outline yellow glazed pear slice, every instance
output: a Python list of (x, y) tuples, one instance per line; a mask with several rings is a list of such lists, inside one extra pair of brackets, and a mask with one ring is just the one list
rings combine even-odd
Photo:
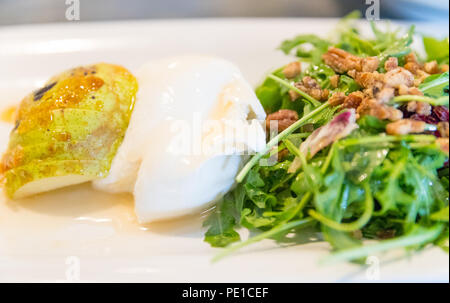
[(50, 79), (44, 87), (35, 91), (24, 98), (19, 107), (15, 127), (11, 133), (8, 149), (2, 159), (0, 171), (3, 175), (6, 192), (10, 198), (22, 197), (40, 192), (39, 188), (45, 191), (103, 177), (107, 174), (113, 158), (124, 137), (133, 108), (137, 87), (137, 82), (133, 75), (124, 68), (116, 65), (102, 63), (95, 65), (72, 69)]
[(20, 127), (16, 128), (11, 132), (9, 146), (11, 148), (19, 144), (23, 146), (29, 145), (33, 145), (53, 140), (61, 142), (79, 141), (84, 140), (90, 136), (102, 137), (112, 132), (118, 132), (121, 128), (125, 126), (120, 117), (98, 111), (80, 109), (69, 108), (53, 110), (48, 113), (49, 117), (47, 124), (34, 124), (34, 120), (23, 120), (20, 124), (25, 125), (22, 129), (28, 129), (22, 132)]
[(22, 101), (17, 114), (17, 120), (32, 118), (43, 119), (44, 124), (47, 120), (46, 114), (53, 109), (68, 108), (74, 108), (96, 110), (107, 112), (113, 112), (122, 113), (125, 119), (130, 116), (127, 113), (131, 111), (138, 86), (135, 77), (126, 69), (117, 65), (102, 63), (84, 67), (79, 67), (68, 70), (52, 78), (41, 88), (27, 95)]
[(10, 167), (16, 167), (28, 164), (34, 160), (95, 160), (106, 161), (114, 156), (115, 146), (121, 145), (121, 138), (117, 138), (114, 142), (109, 142), (110, 137), (99, 137), (91, 136), (86, 139), (81, 141), (72, 140), (69, 142), (65, 142), (52, 139), (44, 142), (32, 145), (17, 145), (7, 151), (3, 157), (3, 162)]
[(7, 195), (14, 199), (18, 199), (39, 193), (67, 186), (86, 182), (96, 178), (101, 178), (106, 174), (108, 169), (101, 161), (83, 160), (41, 161), (37, 160), (25, 165), (8, 170), (5, 174), (6, 180), (5, 187)]

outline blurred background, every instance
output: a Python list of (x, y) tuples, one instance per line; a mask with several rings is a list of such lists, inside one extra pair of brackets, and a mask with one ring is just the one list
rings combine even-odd
[[(171, 18), (237, 17), (340, 17), (353, 10), (357, 9), (364, 13), (367, 7), (366, 2), (371, 3), (371, 0), (78, 0), (80, 4), (80, 22), (94, 21)], [(0, 0), (0, 25), (11, 25), (54, 22), (68, 22), (65, 18), (65, 12), (67, 8), (66, 1), (71, 4), (71, 0)], [(448, 0), (378, 0), (380, 4), (381, 19), (389, 18), (413, 21), (419, 21), (448, 22), (449, 6)]]

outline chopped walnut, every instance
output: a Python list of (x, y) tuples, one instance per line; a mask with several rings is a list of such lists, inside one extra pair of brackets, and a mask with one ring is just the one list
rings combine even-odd
[(293, 101), (297, 100), (300, 96), (297, 92), (293, 90), (289, 90), (288, 93), (291, 101)]
[(382, 120), (388, 119), (386, 120), (396, 121), (402, 119), (403, 115), (401, 111), (394, 108), (386, 105), (382, 103), (375, 99), (366, 97), (357, 108), (357, 113), (360, 115), (371, 115), (376, 117)]
[(441, 137), (448, 138), (449, 136), (449, 122), (439, 122), (437, 125), (438, 130), (441, 136)]
[(301, 81), (294, 84), (297, 88), (303, 91), (315, 99), (320, 101), (324, 101), (328, 99), (329, 93), (330, 92), (326, 89), (322, 89), (316, 80), (308, 76), (305, 76)]
[(383, 103), (386, 103), (390, 101), (395, 95), (395, 89), (391, 87), (384, 87), (384, 88), (380, 90), (376, 95), (375, 93), (375, 98), (379, 101)]
[(384, 74), (380, 74), (377, 72), (372, 73), (358, 73), (356, 80), (359, 85), (365, 88), (364, 92), (368, 97), (379, 100), (381, 102), (385, 103), (389, 101), (395, 94), (395, 89), (389, 86), (384, 83)]
[(386, 61), (384, 65), (384, 67), (386, 71), (390, 71), (396, 69), (398, 66), (398, 59), (395, 57), (389, 57)]
[(431, 114), (432, 110), (432, 109), (431, 105), (425, 102), (410, 101), (407, 105), (407, 111), (409, 112), (413, 112), (417, 113), (421, 115), (429, 116)]
[(398, 88), (398, 95), (406, 95), (410, 94), (408, 93), (409, 91), (409, 87), (408, 87), (405, 85), (400, 85)]
[(330, 79), (330, 83), (333, 88), (337, 88), (339, 83), (340, 76), (336, 74), (336, 75), (331, 76)]
[(358, 73), (355, 69), (351, 69), (353, 70), (349, 70), (347, 73), (348, 75), (354, 79), (356, 79), (356, 77)]
[[(371, 115), (383, 120), (398, 121), (398, 123), (390, 123), (391, 133), (402, 132), (406, 133), (411, 132), (424, 131), (419, 127), (424, 123), (409, 122), (408, 118), (402, 121), (403, 115), (402, 111), (391, 106), (388, 103), (392, 98), (398, 95), (411, 95), (424, 96), (418, 87), (430, 74), (436, 73), (442, 70), (448, 70), (448, 65), (439, 67), (436, 61), (421, 64), (413, 52), (405, 56), (405, 67), (399, 67), (398, 57), (390, 57), (385, 61), (384, 66), (385, 73), (378, 73), (379, 59), (375, 57), (361, 58), (345, 51), (331, 46), (322, 57), (325, 63), (338, 73), (346, 73), (355, 80), (358, 85), (362, 87), (362, 91), (353, 92), (347, 96), (339, 92), (333, 94), (328, 101), (332, 106), (342, 105), (343, 108), (356, 108), (357, 117), (364, 115)], [(432, 112), (432, 106), (427, 103), (412, 101), (407, 104), (407, 110), (423, 116), (429, 116)], [(335, 89), (339, 81), (339, 75), (330, 77), (330, 85)]]
[(326, 64), (332, 68), (335, 72), (340, 73), (344, 73), (353, 70), (367, 72), (371, 72), (376, 71), (379, 65), (379, 61), (378, 57), (373, 57), (361, 58), (343, 50), (335, 47), (330, 47), (327, 53), (323, 54), (322, 58)]
[(405, 62), (408, 63), (418, 63), (417, 56), (416, 57), (415, 53), (411, 52), (404, 57), (405, 58)]
[(358, 108), (364, 98), (365, 97), (363, 93), (359, 91), (357, 91), (350, 93), (345, 99), (343, 105), (343, 107), (348, 108)]
[(362, 72), (360, 73), (356, 73), (355, 78), (355, 80), (358, 84), (359, 85), (364, 88), (368, 88), (374, 86), (378, 84), (380, 87), (383, 83), (384, 79), (384, 75), (377, 72), (369, 73), (371, 72)]
[(307, 88), (320, 88), (320, 86), (315, 79), (312, 78), (308, 76), (304, 76), (302, 80), (303, 85)]
[(406, 69), (415, 75), (416, 73), (417, 75), (417, 71), (422, 68), (420, 63), (419, 63), (415, 54), (414, 53), (410, 53), (404, 57), (405, 59), (405, 63), (404, 68)]
[(411, 63), (406, 63), (404, 66), (405, 69), (409, 71), (414, 75), (417, 75), (418, 71), (421, 70), (421, 66), (420, 65), (416, 63), (410, 62)]
[(406, 85), (404, 86), (410, 87), (414, 85), (414, 75), (409, 71), (403, 68), (399, 67), (397, 68), (387, 72), (384, 76), (384, 83), (389, 86), (395, 88), (399, 88), (400, 85)]
[(323, 54), (322, 58), (326, 64), (332, 68), (332, 69), (338, 73), (343, 73), (353, 69), (356, 70), (361, 71), (361, 58), (353, 55), (341, 49), (333, 47), (330, 47), (327, 53)]
[(438, 138), (436, 141), (441, 150), (448, 154), (449, 154), (449, 139), (447, 138)]
[(282, 72), (285, 76), (286, 78), (290, 79), (294, 78), (300, 74), (301, 72), (301, 63), (297, 61), (295, 61), (290, 63), (285, 66)]
[(428, 62), (424, 64), (424, 71), (429, 74), (435, 74), (440, 72), (440, 69), (438, 65), (436, 60), (430, 62)]
[(411, 133), (420, 133), (425, 131), (426, 123), (422, 121), (415, 120), (409, 119), (402, 119), (388, 124), (387, 124), (386, 128), (386, 132), (391, 135), (403, 135)]
[(412, 87), (408, 89), (408, 94), (411, 95), (423, 96), (424, 95), (422, 91), (418, 88), (416, 87)]
[[(283, 131), (298, 120), (298, 115), (296, 111), (292, 110), (284, 109), (282, 109), (278, 111), (268, 115), (266, 119), (266, 128), (268, 131), (271, 130), (271, 125), (272, 123), (272, 128), (277, 126), (278, 127), (278, 131)], [(279, 125), (273, 124), (275, 123), (270, 121), (277, 121)]]
[(421, 96), (424, 94), (416, 87), (408, 87), (405, 85), (400, 85), (398, 88), (398, 95), (417, 95)]
[(331, 95), (332, 96), (328, 99), (328, 103), (332, 106), (337, 106), (343, 103), (346, 98), (346, 97), (345, 93), (341, 92), (336, 92)]
[(419, 86), (426, 78), (430, 76), (431, 75), (422, 70), (418, 70), (416, 76), (417, 76), (415, 80), (414, 81), (414, 86)]
[(375, 57), (371, 57), (363, 58), (361, 61), (361, 71), (364, 72), (373, 72), (377, 70), (379, 66), (379, 62), (380, 64), (378, 57), (374, 56)]

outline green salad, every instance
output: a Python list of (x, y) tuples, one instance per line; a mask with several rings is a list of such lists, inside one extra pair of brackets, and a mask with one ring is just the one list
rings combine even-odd
[[(237, 186), (222, 199), (203, 224), (208, 228), (204, 240), (214, 247), (225, 247), (214, 259), (219, 259), (243, 247), (264, 239), (271, 239), (279, 243), (304, 244), (318, 239), (306, 239), (297, 235), (320, 234), (320, 240), (329, 242), (332, 251), (324, 263), (343, 261), (363, 262), (367, 256), (393, 249), (419, 250), (435, 245), (448, 252), (449, 223), (449, 170), (448, 165), (449, 41), (421, 35), (412, 27), (405, 32), (399, 29), (380, 29), (375, 23), (371, 24), (372, 33), (366, 39), (357, 28), (358, 15), (352, 14), (340, 21), (328, 39), (313, 34), (301, 35), (282, 42), (279, 49), (294, 61), (270, 73), (256, 91), (257, 96), (268, 114), (266, 122), (268, 141), (266, 148), (248, 161), (236, 178)], [(237, 231), (243, 228), (250, 230), (249, 239), (243, 239)], [(420, 49), (422, 43), (424, 51), (417, 52), (412, 47), (413, 39)]]

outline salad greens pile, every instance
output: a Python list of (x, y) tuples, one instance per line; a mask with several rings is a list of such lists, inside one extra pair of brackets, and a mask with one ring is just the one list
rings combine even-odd
[[(283, 67), (270, 74), (255, 91), (267, 113), (271, 113), (281, 109), (296, 110), (301, 119), (269, 141), (265, 150), (252, 158), (238, 175), (236, 188), (227, 194), (203, 224), (208, 228), (204, 240), (214, 247), (226, 247), (215, 259), (220, 258), (240, 248), (263, 239), (273, 239), (280, 243), (297, 241), (295, 235), (307, 230), (320, 231), (323, 239), (331, 244), (333, 251), (325, 262), (350, 261), (360, 262), (370, 254), (402, 247), (412, 250), (422, 249), (432, 244), (440, 247), (448, 252), (449, 222), (449, 178), (448, 155), (440, 149), (433, 134), (387, 135), (385, 129), (388, 122), (366, 115), (357, 120), (358, 127), (348, 136), (336, 141), (308, 159), (299, 151), (299, 145), (310, 135), (311, 131), (326, 124), (336, 116), (341, 109), (317, 101), (291, 84), (305, 76), (313, 77), (323, 89), (348, 94), (361, 89), (354, 79), (346, 75), (341, 75), (336, 89), (330, 83), (330, 78), (337, 73), (323, 63), (322, 56), (331, 45), (362, 57), (378, 56), (381, 62), (392, 56), (398, 57), (400, 66), (404, 56), (412, 52), (411, 45), (415, 34), (413, 26), (403, 35), (397, 30), (382, 31), (372, 23), (373, 39), (362, 38), (353, 21), (358, 17), (352, 14), (342, 20), (329, 40), (313, 35), (300, 35), (282, 43), (280, 49), (286, 54), (293, 54), (302, 62), (308, 65), (296, 79), (286, 79), (282, 72)], [(449, 73), (430, 75), (419, 88), (425, 96), (416, 96), (418, 101), (448, 107)], [(431, 37), (422, 37), (427, 57), (421, 57), (423, 61), (436, 60), (440, 64), (449, 64), (449, 39), (437, 40)], [(289, 152), (281, 161), (271, 165), (264, 165), (284, 148)], [(294, 173), (287, 172), (295, 157), (300, 159), (302, 166)], [(249, 229), (252, 236), (243, 242), (237, 230), (241, 227)], [(399, 96), (390, 101), (397, 106), (412, 99)], [(295, 102), (291, 101), (287, 92), (292, 89), (302, 96)], [(298, 238), (298, 244), (305, 243), (304, 239)], [(380, 73), (385, 68), (380, 63)]]

